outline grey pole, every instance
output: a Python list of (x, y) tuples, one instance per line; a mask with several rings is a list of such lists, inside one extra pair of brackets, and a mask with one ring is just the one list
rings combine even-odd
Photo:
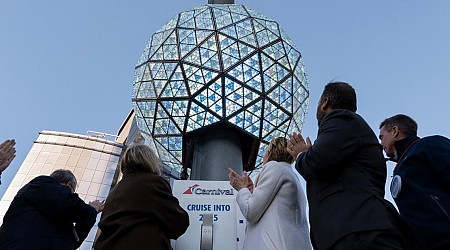
[(208, 4), (234, 4), (234, 0), (208, 0)]
[(229, 180), (228, 175), (228, 168), (231, 168), (242, 175), (243, 167), (242, 153), (239, 133), (232, 129), (225, 127), (215, 127), (217, 128), (207, 130), (198, 140), (194, 148), (192, 165), (191, 180), (207, 180), (224, 181)]

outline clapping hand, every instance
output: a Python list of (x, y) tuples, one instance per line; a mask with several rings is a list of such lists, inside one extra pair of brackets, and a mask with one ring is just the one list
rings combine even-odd
[(244, 170), (244, 172), (242, 176), (241, 176), (233, 170), (230, 167), (229, 170), (229, 175), (230, 185), (238, 191), (242, 189), (243, 188), (247, 188), (251, 191), (249, 192), (253, 192), (254, 186), (253, 182), (250, 178)]
[(9, 165), (15, 157), (16, 155), (15, 156), (16, 151), (14, 145), (15, 147), (15, 140), (13, 139), (11, 140), (7, 140), (0, 145), (0, 173), (2, 173)]
[(105, 200), (102, 201), (96, 200), (94, 201), (89, 202), (89, 206), (90, 205), (96, 209), (97, 213), (98, 213), (102, 212), (104, 208)]
[(300, 133), (295, 132), (289, 136), (289, 140), (287, 144), (287, 150), (294, 158), (295, 159), (299, 153), (308, 151), (309, 149), (312, 145), (312, 143), (309, 137), (306, 138), (306, 142), (303, 137)]

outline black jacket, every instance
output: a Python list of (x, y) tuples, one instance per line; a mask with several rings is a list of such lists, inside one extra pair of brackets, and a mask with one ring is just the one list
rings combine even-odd
[(296, 161), (296, 168), (307, 182), (307, 195), (309, 203), (311, 234), (311, 238), (315, 249), (326, 249), (333, 245), (337, 240), (350, 233), (359, 231), (383, 229), (394, 229), (394, 220), (400, 218), (393, 205), (384, 199), (384, 194), (386, 178), (386, 165), (380, 144), (374, 133), (362, 117), (355, 113), (345, 110), (334, 110), (326, 115), (320, 124), (317, 138), (313, 146), (305, 153), (300, 154)]
[(170, 243), (170, 239), (176, 239), (186, 231), (189, 225), (189, 217), (186, 211), (180, 206), (177, 198), (172, 195), (169, 184), (160, 176), (146, 172), (125, 173), (122, 179), (108, 195), (99, 225), (101, 233), (94, 246), (94, 250), (114, 250), (131, 249), (136, 250), (143, 249), (171, 249)]
[[(54, 179), (48, 176), (40, 176), (35, 178), (19, 190), (6, 213), (0, 231), (0, 250), (7, 250), (71, 250), (79, 247), (82, 242), (87, 236), (90, 230), (95, 223), (97, 213), (95, 209), (79, 198), (77, 194), (73, 194), (69, 188), (61, 185)], [(79, 238), (79, 242), (75, 240), (74, 231), (74, 227)]]
[(418, 249), (450, 249), (450, 139), (440, 136), (435, 136), (425, 137), (421, 139), (414, 136), (396, 142), (395, 146), (397, 153), (401, 158), (394, 170), (394, 175), (401, 176), (401, 189), (395, 201), (399, 209), (401, 216), (413, 226), (414, 234), (418, 245)]

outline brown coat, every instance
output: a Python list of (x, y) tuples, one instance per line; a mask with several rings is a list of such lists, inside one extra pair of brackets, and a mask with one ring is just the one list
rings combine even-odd
[(96, 242), (94, 249), (98, 250), (131, 249), (135, 250), (144, 249), (170, 249), (170, 239), (175, 239), (182, 235), (187, 229), (189, 225), (189, 218), (187, 213), (179, 204), (178, 200), (171, 193), (170, 187), (166, 181), (161, 177), (153, 174), (142, 172), (124, 174), (122, 179), (110, 193), (107, 199), (99, 225), (101, 231), (101, 235)]

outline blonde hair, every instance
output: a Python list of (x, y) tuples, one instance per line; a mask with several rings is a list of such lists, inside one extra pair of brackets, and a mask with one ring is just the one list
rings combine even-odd
[(121, 158), (119, 162), (120, 167), (123, 174), (134, 172), (149, 172), (156, 175), (161, 175), (161, 170), (162, 164), (160, 160), (157, 156), (153, 151), (153, 150), (146, 145), (142, 144), (134, 144), (127, 149)]
[(287, 139), (282, 137), (273, 137), (269, 145), (268, 152), (269, 154), (270, 152), (269, 160), (273, 160), (279, 162), (283, 162), (292, 163), (294, 160), (293, 156), (287, 151)]

